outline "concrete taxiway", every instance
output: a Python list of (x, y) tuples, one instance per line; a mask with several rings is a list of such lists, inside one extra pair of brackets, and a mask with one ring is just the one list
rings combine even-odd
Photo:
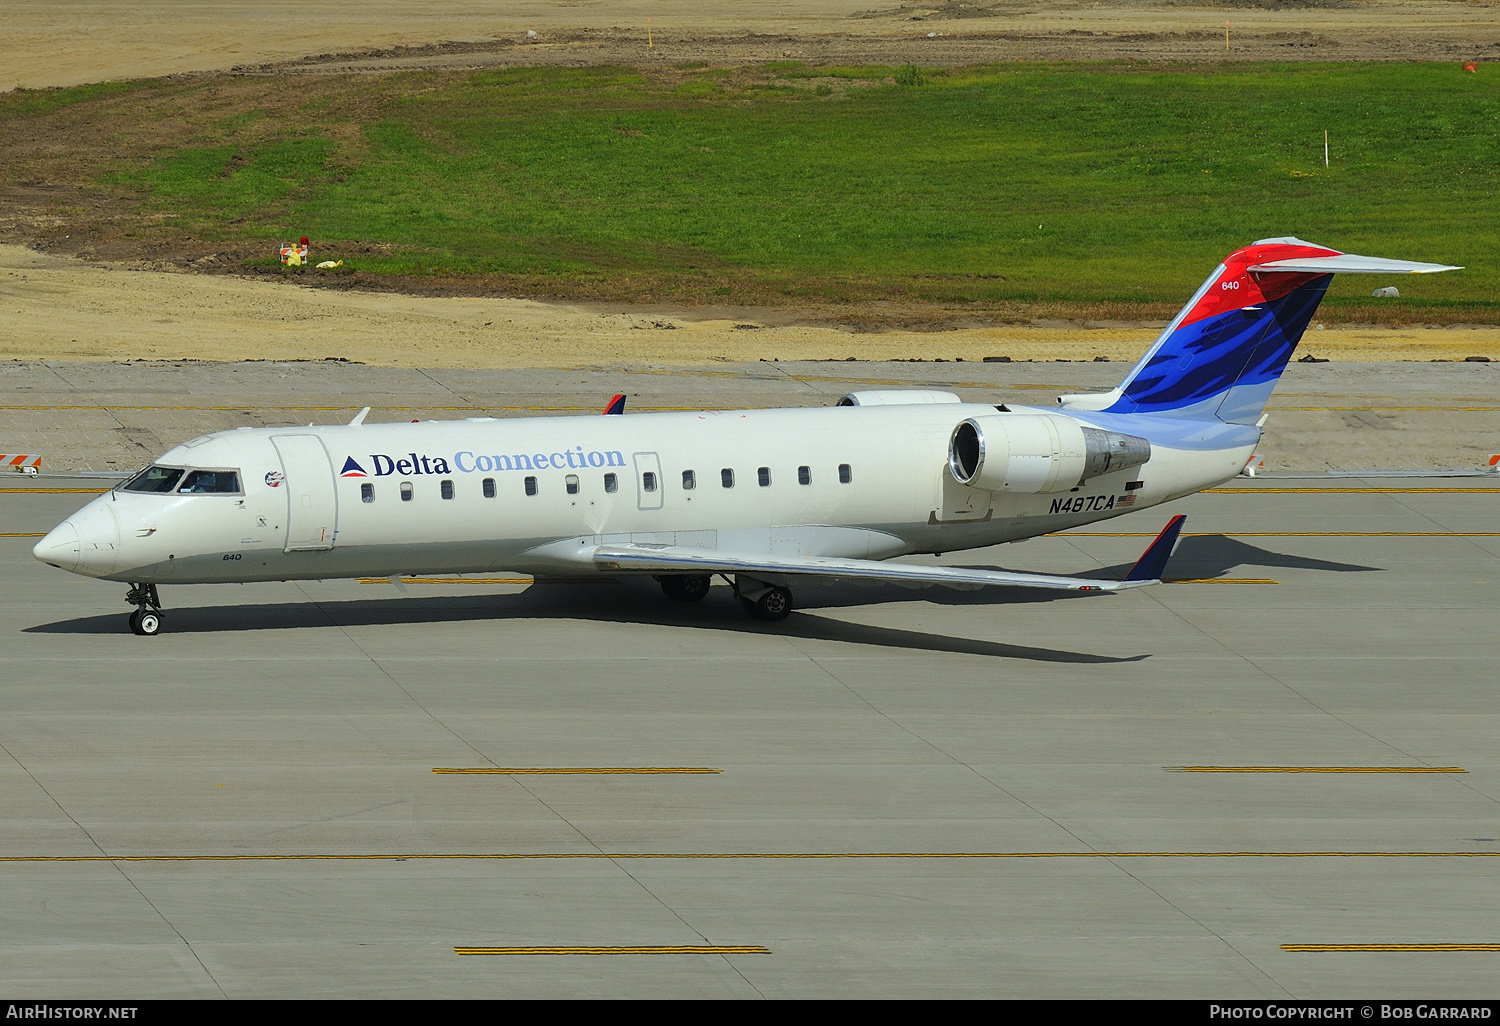
[[(1500, 579), (1500, 482), (1493, 478), (1344, 476), (1261, 478), (1060, 536), (944, 557), (943, 562), (1086, 574), (1130, 563), (1172, 512), (1190, 517), (1164, 586), (1107, 597), (832, 586), (799, 591), (800, 610), (779, 626), (749, 620), (722, 586), (692, 608), (666, 601), (651, 583), (506, 583), (317, 583), (163, 588), (167, 632), (150, 640), (127, 633), (123, 586), (71, 577), (31, 560), (34, 538), (85, 501), (98, 478), (1, 479), (0, 504), (0, 823), (0, 987), (13, 994), (78, 997), (771, 996), (1494, 997), (1500, 952), (1358, 951), (1359, 945), (1500, 943), (1500, 691), (1494, 683)], [(98, 394), (99, 408), (149, 405), (140, 392)], [(771, 400), (805, 384), (758, 384)], [(1331, 388), (1323, 405), (1367, 405)]]

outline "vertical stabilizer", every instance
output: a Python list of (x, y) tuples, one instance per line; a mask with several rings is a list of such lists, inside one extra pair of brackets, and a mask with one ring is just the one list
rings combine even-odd
[(1288, 237), (1262, 240), (1228, 255), (1168, 326), (1117, 390), (1106, 395), (1063, 397), (1063, 406), (1125, 414), (1146, 413), (1177, 418), (1254, 424), (1312, 318), (1335, 273), (1420, 273), (1456, 269), (1445, 265), (1364, 257), (1337, 251)]

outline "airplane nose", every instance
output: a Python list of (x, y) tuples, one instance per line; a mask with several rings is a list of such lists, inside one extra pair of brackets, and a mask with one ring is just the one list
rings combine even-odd
[(78, 532), (70, 520), (65, 520), (34, 546), (33, 556), (40, 561), (62, 569), (71, 571), (77, 566), (80, 559), (80, 548)]
[(41, 540), (33, 549), (34, 556), (39, 560), (66, 570), (89, 576), (105, 576), (114, 569), (119, 557), (119, 532), (117, 520), (106, 501), (95, 501), (67, 519)]

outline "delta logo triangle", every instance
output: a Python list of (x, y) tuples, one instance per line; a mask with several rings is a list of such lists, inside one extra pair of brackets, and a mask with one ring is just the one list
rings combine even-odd
[(342, 478), (364, 478), (369, 476), (366, 472), (352, 457), (348, 457), (342, 469), (340, 476)]

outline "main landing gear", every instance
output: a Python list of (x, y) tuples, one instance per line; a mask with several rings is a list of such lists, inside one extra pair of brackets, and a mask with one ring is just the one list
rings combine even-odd
[(793, 608), (793, 599), (790, 590), (784, 587), (770, 584), (744, 575), (737, 575), (734, 585), (734, 590), (748, 614), (754, 618), (769, 622), (780, 622), (789, 616)]
[[(793, 609), (792, 595), (789, 589), (774, 585), (743, 575), (735, 575), (732, 583), (735, 593), (751, 617), (769, 622), (778, 622), (787, 618)], [(710, 575), (657, 575), (656, 579), (668, 597), (680, 601), (694, 602), (702, 600), (708, 593), (711, 580)]]
[(163, 620), (160, 601), (155, 583), (131, 585), (125, 601), (137, 606), (136, 610), (130, 614), (129, 623), (132, 633), (142, 636), (154, 636), (160, 632)]
[(694, 602), (702, 600), (709, 591), (711, 579), (709, 575), (664, 575), (655, 577), (664, 592), (669, 598), (680, 601)]

